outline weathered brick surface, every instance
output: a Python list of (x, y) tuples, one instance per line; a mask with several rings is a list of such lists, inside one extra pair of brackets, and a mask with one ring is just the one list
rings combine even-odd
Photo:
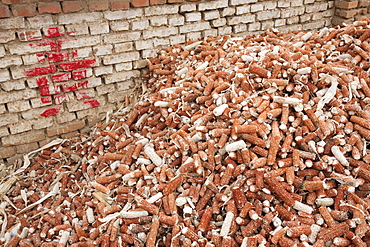
[(255, 21), (255, 15), (251, 15), (250, 14), (246, 15), (243, 15), (231, 17), (228, 17), (227, 20), (228, 25), (234, 25), (242, 23), (250, 23)]
[(173, 15), (175, 16), (170, 16), (168, 20), (170, 26), (179, 26), (183, 25), (185, 21), (185, 17), (181, 15)]
[(199, 31), (209, 29), (211, 28), (209, 22), (196, 22), (198, 23), (190, 24), (186, 24), (182, 26), (180, 26), (180, 33), (186, 33)]
[(197, 22), (201, 20), (202, 19), (201, 14), (200, 12), (192, 12), (190, 13), (185, 13), (185, 20), (188, 22)]
[[(93, 2), (89, 2), (88, 5), (88, 9), (91, 11), (101, 11), (108, 10), (109, 8), (109, 2), (105, 1), (97, 1)], [(114, 0), (113, 2), (112, 0), (111, 5), (113, 5)]]
[(32, 126), (30, 122), (28, 121), (23, 121), (16, 123), (9, 126), (10, 132), (12, 134), (17, 134), (32, 130)]
[(85, 109), (87, 110), (78, 111), (77, 114), (77, 118), (79, 119), (83, 119), (87, 118), (87, 121), (89, 121), (89, 119), (94, 119), (101, 114), (106, 115), (107, 112), (109, 111), (113, 111), (117, 109), (117, 106), (114, 104), (107, 104), (105, 105), (100, 107)]
[(78, 1), (66, 1), (62, 2), (62, 8), (64, 13), (68, 13), (77, 12), (83, 9), (83, 5), (82, 2)]
[(99, 12), (94, 12), (90, 13), (78, 13), (66, 14), (58, 16), (58, 23), (59, 25), (70, 24), (74, 24), (84, 22), (97, 22), (101, 20), (103, 16), (103, 14)]
[(0, 127), (0, 137), (3, 137), (9, 135), (9, 132), (7, 127)]
[(42, 130), (38, 130), (36, 131), (32, 131), (25, 133), (8, 136), (2, 138), (2, 143), (4, 147), (24, 144), (40, 141), (45, 139), (45, 132)]
[[(77, 119), (76, 113), (74, 112), (65, 112), (62, 114), (58, 114), (56, 117), (57, 123), (60, 124), (71, 122)], [(46, 126), (49, 127), (51, 126)]]
[(19, 118), (17, 114), (11, 113), (13, 114), (2, 114), (0, 117), (0, 127), (3, 126), (9, 125), (12, 124), (17, 123)]
[(150, 20), (150, 25), (153, 26), (160, 26), (167, 25), (167, 16), (154, 16), (156, 17), (151, 17)]
[[(177, 34), (178, 32), (178, 28), (176, 27), (156, 27), (149, 30), (144, 30), (143, 32), (143, 36), (141, 36), (145, 39), (147, 39), (155, 37), (166, 37)], [(195, 24), (190, 24), (196, 26), (199, 24), (197, 23)], [(181, 26), (180, 29), (182, 28)]]
[(131, 78), (138, 78), (138, 77), (140, 74), (141, 73), (137, 70), (132, 70), (127, 72), (125, 71), (106, 76), (105, 82), (108, 84), (112, 83), (117, 82), (125, 81)]
[(300, 7), (292, 8), (281, 10), (280, 14), (280, 18), (286, 18), (290, 17), (299, 16), (305, 13), (305, 7), (303, 6)]
[(19, 101), (9, 102), (7, 105), (7, 107), (9, 112), (20, 112), (25, 111), (31, 108), (30, 104), (28, 100), (17, 100)]
[(68, 33), (72, 33), (74, 37), (75, 36), (85, 35), (89, 34), (88, 24), (86, 23), (82, 23), (78, 24), (74, 24), (66, 25), (66, 28)]
[(148, 28), (149, 26), (149, 20), (145, 19), (143, 20), (133, 21), (131, 25), (131, 30), (144, 30)]
[(343, 9), (351, 9), (355, 8), (359, 5), (359, 1), (358, 0), (354, 1), (346, 1), (342, 0), (340, 1), (335, 1), (335, 7)]
[(61, 13), (62, 11), (61, 6), (59, 2), (53, 2), (49, 3), (39, 3), (38, 6), (38, 10), (39, 14), (50, 13), (50, 14), (54, 14)]
[(29, 18), (27, 18), (27, 20), (31, 28), (38, 28), (46, 26), (55, 25), (56, 23), (55, 24), (51, 15), (40, 15), (42, 16), (37, 16)]
[(15, 17), (16, 16), (29, 17), (34, 16), (37, 14), (36, 5), (32, 4), (33, 5), (27, 4), (14, 4), (16, 5), (11, 5), (11, 10)]
[(16, 150), (15, 147), (0, 147), (0, 157), (1, 159), (8, 158), (16, 154)]
[(124, 10), (118, 11), (109, 11), (104, 13), (104, 18), (108, 20), (115, 20), (128, 19), (132, 19), (134, 18), (143, 16), (143, 9), (139, 8), (135, 8), (137, 9)]
[(15, 102), (15, 101), (23, 99), (28, 99), (37, 97), (37, 93), (36, 90), (30, 89), (24, 89), (26, 90), (22, 90), (10, 92), (5, 92), (1, 93), (0, 91), (0, 104), (3, 103)]
[(125, 62), (127, 63), (123, 63), (115, 64), (115, 70), (118, 72), (123, 71), (127, 71), (132, 69), (133, 67), (133, 66), (132, 62)]
[(4, 82), (9, 80), (10, 78), (10, 73), (8, 69), (0, 69), (0, 82)]
[(258, 12), (257, 15), (257, 20), (261, 21), (266, 20), (270, 20), (275, 19), (280, 17), (280, 10), (269, 10), (271, 11), (266, 11)]
[(101, 23), (95, 23), (91, 25), (89, 25), (90, 33), (92, 35), (96, 35), (100, 34), (109, 33), (109, 23), (107, 22), (103, 22)]
[(194, 4), (184, 4), (180, 6), (180, 12), (188, 12), (195, 11), (196, 9), (196, 5)]
[(108, 74), (112, 74), (113, 72), (113, 66), (101, 66), (103, 67), (98, 67), (94, 68), (94, 72), (95, 76), (99, 76)]
[(139, 59), (140, 54), (136, 51), (132, 51), (134, 52), (130, 52), (118, 54), (105, 56), (103, 58), (103, 64), (106, 65), (114, 64), (119, 63), (125, 62), (132, 61)]
[(16, 146), (16, 151), (17, 153), (21, 153), (21, 154), (30, 152), (39, 148), (40, 147), (38, 142), (32, 142), (34, 143), (24, 144)]
[(21, 17), (12, 17), (14, 18), (10, 18), (2, 19), (0, 23), (0, 30), (3, 29), (3, 30), (10, 29), (25, 28), (26, 26), (25, 22), (25, 18)]
[(54, 136), (63, 134), (67, 133), (84, 128), (85, 126), (85, 121), (77, 121), (77, 122), (60, 125), (56, 127), (50, 128), (48, 128), (46, 132), (47, 136)]
[(179, 7), (178, 5), (168, 5), (160, 6), (156, 5), (144, 9), (145, 16), (151, 16), (164, 14), (168, 15), (169, 14), (174, 14), (178, 13)]
[[(43, 118), (39, 119), (30, 121), (32, 125), (32, 128), (36, 130), (43, 129), (47, 128), (52, 126), (54, 122), (54, 119), (52, 118)], [(63, 116), (67, 115), (69, 113), (64, 113)]]
[(7, 112), (7, 110), (5, 106), (5, 104), (0, 104), (0, 114), (3, 114)]
[(109, 43), (113, 44), (117, 43), (121, 43), (129, 41), (139, 40), (141, 35), (141, 33), (137, 31), (131, 31), (133, 32), (115, 33), (111, 33), (104, 36), (103, 39), (104, 43)]
[(129, 9), (130, 5), (130, 1), (128, 0), (118, 0), (116, 1), (110, 1), (111, 9), (111, 10), (115, 11), (116, 10), (124, 10)]
[(62, 49), (80, 48), (81, 47), (92, 46), (97, 45), (101, 43), (101, 38), (98, 36), (93, 36), (89, 37), (82, 37), (78, 39), (69, 41), (69, 42), (62, 43)]
[(116, 85), (114, 84), (109, 84), (107, 85), (103, 85), (97, 88), (97, 95), (99, 96), (114, 92), (116, 91)]
[(8, 6), (0, 4), (0, 18), (3, 18), (10, 17), (10, 11)]
[(134, 7), (142, 7), (149, 6), (149, 0), (132, 0), (131, 3)]
[(203, 2), (199, 4), (198, 9), (200, 11), (208, 10), (212, 10), (222, 8), (224, 8), (228, 6), (228, 0), (218, 0), (214, 1), (208, 2)]
[(352, 18), (356, 15), (358, 14), (358, 10), (356, 9), (352, 10), (338, 9), (337, 9), (335, 13), (337, 13), (335, 14), (346, 19)]
[(359, 0), (358, 7), (366, 7), (370, 6), (370, 0)]
[(11, 31), (0, 31), (0, 43), (6, 43), (10, 41), (15, 40), (15, 33)]
[(220, 17), (220, 15), (219, 11), (215, 10), (216, 11), (207, 11), (203, 12), (203, 16), (204, 20), (212, 20), (216, 19)]

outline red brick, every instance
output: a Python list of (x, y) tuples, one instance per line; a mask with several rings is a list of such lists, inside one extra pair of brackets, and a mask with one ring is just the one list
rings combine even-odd
[(101, 1), (99, 2), (93, 2), (89, 3), (89, 5), (88, 6), (90, 11), (99, 11), (108, 10), (109, 8), (109, 3), (106, 1)]
[(366, 8), (360, 8), (359, 10), (359, 14), (362, 15), (366, 15), (368, 13), (368, 9)]
[(29, 17), (37, 15), (36, 6), (32, 4), (14, 4), (16, 5), (11, 5), (11, 7), (12, 11), (15, 16)]
[(63, 12), (68, 13), (81, 11), (83, 8), (82, 2), (78, 1), (65, 1), (67, 2), (62, 2), (62, 4)]
[(10, 17), (10, 12), (9, 7), (4, 5), (0, 5), (0, 18), (3, 18)]
[[(165, 4), (166, 2), (166, 0), (150, 0), (150, 5), (152, 5)], [(169, 3), (171, 2), (169, 1), (168, 1)], [(184, 0), (180, 0), (182, 1)]]
[(44, 131), (40, 130), (41, 131), (32, 131), (22, 134), (18, 134), (5, 137), (2, 138), (2, 142), (4, 147), (8, 146), (12, 146), (30, 143), (40, 141), (45, 139), (45, 135)]
[(358, 6), (359, 7), (368, 7), (370, 5), (370, 1), (368, 0), (360, 0)]
[(1, 159), (6, 158), (8, 158), (16, 154), (15, 148), (13, 147), (3, 147), (1, 148), (0, 149), (0, 157)]
[(111, 1), (111, 10), (121, 10), (128, 9), (130, 8), (130, 4), (129, 0), (121, 0), (117, 1)]
[(358, 6), (358, 2), (357, 0), (355, 1), (335, 1), (335, 5), (337, 8), (346, 9), (352, 9), (357, 7)]
[(74, 122), (62, 125), (56, 126), (58, 127), (48, 128), (47, 131), (47, 136), (54, 136), (63, 134), (70, 133), (77, 130), (81, 129), (85, 127), (85, 121), (77, 121), (79, 122)]
[(38, 6), (38, 10), (40, 14), (47, 13), (55, 14), (63, 12), (62, 11), (61, 6), (59, 2), (52, 2), (50, 3), (39, 3)]
[(6, 159), (7, 164), (11, 164), (18, 163), (18, 164), (23, 162), (23, 155), (19, 154), (17, 154), (11, 157)]
[(357, 13), (358, 15), (358, 10), (351, 10), (337, 9), (336, 11), (336, 15), (338, 15), (338, 16), (346, 18), (346, 19), (354, 17)]
[(44, 2), (49, 2), (53, 0), (43, 0), (45, 1), (39, 0), (2, 0), (1, 2), (5, 4), (10, 4), (8, 5), (15, 4), (31, 3)]
[(142, 7), (149, 6), (149, 0), (132, 0), (131, 4), (135, 7)]
[(7, 4), (17, 4), (24, 3), (27, 1), (23, 0), (2, 0), (2, 3)]

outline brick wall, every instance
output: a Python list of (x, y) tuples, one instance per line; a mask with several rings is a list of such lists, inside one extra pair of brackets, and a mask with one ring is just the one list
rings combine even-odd
[(336, 0), (335, 3), (335, 16), (333, 16), (332, 23), (334, 25), (338, 25), (343, 23), (344, 22), (348, 23), (361, 18), (362, 16), (366, 16), (369, 17), (368, 12), (369, 12), (370, 0)]
[(0, 160), (11, 162), (21, 154), (35, 149), (56, 137), (69, 137), (79, 132), (85, 131), (107, 112), (116, 110), (121, 106), (125, 96), (136, 86), (140, 84), (140, 75), (145, 67), (145, 59), (155, 55), (158, 48), (210, 36), (234, 34), (239, 36), (258, 33), (271, 28), (277, 28), (281, 31), (298, 30), (312, 30), (331, 25), (332, 18), (335, 13), (343, 20), (349, 20), (367, 13), (368, 1), (287, 0), (283, 1), (249, 0), (215, 0), (211, 1), (183, 0), (151, 0), (71, 1), (1, 0), (0, 7)]

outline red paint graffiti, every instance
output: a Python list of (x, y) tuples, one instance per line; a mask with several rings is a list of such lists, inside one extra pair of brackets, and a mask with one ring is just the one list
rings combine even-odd
[(36, 82), (39, 87), (45, 86), (49, 84), (49, 81), (47, 77), (45, 75), (44, 77), (40, 77), (36, 79)]
[(40, 98), (42, 103), (46, 103), (44, 104), (48, 103), (51, 103), (52, 101), (52, 100), (51, 96), (46, 96), (48, 97), (42, 97)]
[(88, 81), (86, 80), (87, 81), (78, 82), (77, 85), (78, 89), (87, 89), (88, 87)]
[(94, 108), (101, 105), (100, 104), (97, 100), (88, 100), (86, 101), (85, 101), (82, 103), (90, 105), (90, 107)]
[(52, 53), (47, 52), (46, 54), (47, 56), (49, 61), (52, 62), (59, 62), (65, 60), (69, 58), (69, 54), (68, 52), (64, 52)]
[(61, 50), (61, 48), (56, 41), (50, 40), (45, 40), (42, 42), (37, 43), (33, 44), (30, 44), (31, 47), (40, 46), (50, 46), (50, 50), (56, 52), (60, 52)]
[(54, 90), (53, 93), (56, 94), (60, 94), (62, 92), (62, 88), (66, 87), (65, 86), (65, 83), (62, 83), (55, 85), (53, 89)]
[(78, 50), (73, 50), (72, 53), (72, 57), (74, 58), (78, 56)]
[(54, 100), (55, 104), (59, 104), (57, 105), (64, 103), (62, 102), (69, 101), (70, 99), (70, 97), (65, 94), (60, 95), (54, 96)]
[(24, 70), (27, 77), (29, 77), (43, 75), (56, 72), (57, 69), (56, 68), (54, 65), (50, 64), (50, 65), (44, 67), (40, 67), (27, 69)]
[(77, 90), (76, 95), (77, 100), (85, 99), (89, 99), (91, 98), (88, 94), (87, 92), (78, 92)]
[(46, 96), (51, 94), (50, 91), (50, 90), (49, 86), (43, 86), (39, 88), (40, 90), (41, 97), (42, 96)]
[(49, 38), (52, 37), (56, 37), (64, 35), (64, 33), (60, 32), (59, 27), (51, 27), (53, 28), (48, 28), (47, 30), (47, 34), (44, 35)]
[(71, 74), (69, 73), (61, 73), (63, 74), (52, 75), (52, 81), (54, 82), (58, 82), (67, 81), (71, 79)]
[(63, 86), (63, 91), (65, 92), (69, 92), (77, 90), (77, 86), (78, 85), (74, 84), (70, 86)]
[(75, 80), (79, 80), (87, 77), (87, 71), (85, 70), (81, 71), (76, 71), (72, 72), (73, 79)]
[(44, 63), (45, 62), (45, 58), (44, 54), (36, 54), (37, 59), (39, 63)]
[(56, 115), (62, 108), (62, 106), (58, 106), (56, 107), (50, 108), (41, 113), (40, 115), (44, 117), (48, 117)]
[(92, 67), (95, 65), (96, 61), (96, 59), (89, 59), (87, 60), (82, 60), (67, 62), (63, 63), (59, 63), (59, 66), (62, 70), (67, 71), (72, 71), (72, 70), (85, 68)]
[(20, 41), (27, 41), (38, 40), (42, 39), (42, 37), (40, 31), (26, 31), (24, 32), (19, 32), (18, 34)]

